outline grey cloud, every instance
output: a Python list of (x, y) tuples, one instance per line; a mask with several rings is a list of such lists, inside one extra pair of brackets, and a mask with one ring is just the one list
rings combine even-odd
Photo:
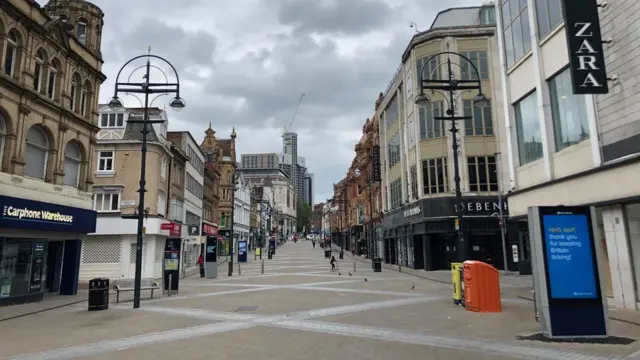
[(117, 59), (107, 59), (113, 61), (123, 61), (146, 52), (148, 46), (152, 47), (152, 53), (161, 55), (169, 60), (177, 67), (183, 69), (193, 65), (205, 67), (213, 67), (213, 59), (216, 48), (216, 39), (210, 34), (203, 31), (189, 32), (178, 26), (172, 26), (153, 18), (142, 18), (128, 31), (124, 32), (120, 29), (113, 29), (119, 34), (107, 45), (110, 50), (106, 56), (117, 54)]
[(391, 14), (391, 7), (382, 0), (320, 0), (314, 1), (286, 0), (281, 2), (278, 17), (282, 24), (293, 25), (298, 31), (350, 35), (358, 35), (380, 28), (385, 25)]

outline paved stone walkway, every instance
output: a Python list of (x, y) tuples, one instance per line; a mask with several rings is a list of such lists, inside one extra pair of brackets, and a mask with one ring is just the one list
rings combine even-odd
[[(339, 262), (339, 270), (332, 273), (321, 248), (312, 249), (310, 241), (296, 244), (288, 243), (279, 249), (272, 260), (264, 259), (264, 275), (260, 258), (236, 266), (232, 278), (224, 271), (219, 271), (219, 278), (210, 280), (193, 277), (182, 280), (179, 295), (143, 301), (140, 309), (133, 310), (130, 302), (112, 304), (108, 311), (88, 312), (85, 304), (61, 308), (11, 320), (0, 322), (0, 360), (125, 359), (243, 359), (253, 357), (264, 359), (392, 359), (582, 359), (586, 360), (627, 359), (640, 349), (640, 344), (616, 346), (527, 342), (516, 340), (514, 336), (538, 331), (530, 301), (506, 296), (503, 300), (503, 312), (498, 314), (476, 314), (452, 305), (449, 285), (392, 271), (373, 273), (368, 265), (357, 264), (354, 273), (352, 260)], [(611, 335), (640, 338), (639, 326), (612, 322)]]

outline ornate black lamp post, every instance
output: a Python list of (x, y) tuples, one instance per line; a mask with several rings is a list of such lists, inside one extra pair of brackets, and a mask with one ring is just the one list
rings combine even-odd
[(229, 245), (230, 251), (230, 255), (228, 263), (228, 276), (233, 276), (233, 257), (235, 253), (235, 241), (234, 226), (235, 204), (235, 194), (238, 189), (238, 185), (239, 175), (234, 171), (232, 177), (232, 187), (231, 198), (232, 206), (230, 216), (230, 247)]
[[(143, 223), (145, 214), (146, 168), (147, 136), (149, 132), (147, 125), (164, 122), (164, 120), (149, 120), (148, 113), (150, 104), (149, 95), (158, 94), (151, 102), (161, 96), (175, 94), (169, 103), (170, 107), (177, 111), (181, 110), (186, 106), (186, 102), (180, 96), (179, 76), (174, 66), (167, 59), (149, 53), (145, 55), (136, 56), (125, 63), (118, 72), (115, 83), (114, 96), (108, 101), (108, 106), (113, 109), (123, 108), (124, 105), (118, 94), (144, 94), (143, 117), (139, 120), (129, 119), (127, 123), (142, 123), (141, 165), (139, 187), (139, 198), (137, 216), (137, 232), (135, 278), (134, 283), (134, 297), (133, 308), (140, 308), (140, 303), (141, 280), (142, 270)], [(164, 73), (160, 67), (151, 64), (152, 59), (158, 60), (169, 66), (173, 70), (176, 80), (175, 82), (169, 82), (165, 74), (165, 83), (155, 83), (150, 81), (150, 71), (152, 67)], [(127, 66), (133, 62), (146, 57), (146, 64), (133, 69), (125, 82), (120, 82), (120, 75)], [(142, 82), (130, 82), (132, 75), (142, 68), (146, 69)]]
[[(428, 67), (423, 66), (420, 72), (419, 83), (419, 93), (415, 98), (415, 102), (418, 106), (423, 108), (427, 107), (430, 102), (429, 97), (425, 94), (425, 90), (430, 90), (441, 93), (448, 100), (448, 108), (446, 111), (446, 116), (438, 117), (434, 117), (435, 120), (451, 121), (451, 126), (450, 131), (452, 134), (452, 147), (454, 163), (454, 178), (456, 201), (456, 219), (458, 260), (462, 262), (467, 259), (468, 245), (464, 237), (463, 214), (462, 194), (461, 190), (458, 151), (459, 147), (457, 136), (458, 130), (455, 122), (462, 120), (472, 119), (472, 117), (466, 116), (456, 116), (456, 102), (462, 93), (477, 90), (474, 100), (474, 105), (481, 109), (489, 105), (489, 101), (482, 91), (480, 75), (476, 66), (470, 59), (461, 54), (453, 52), (441, 52), (430, 57), (426, 63), (429, 64), (432, 59), (443, 55), (447, 55), (446, 70), (447, 75), (445, 79), (433, 79), (430, 73), (426, 78), (424, 72)], [(455, 56), (468, 63), (474, 71), (475, 75), (475, 79), (466, 80), (458, 79), (453, 70), (453, 66), (457, 66), (461, 68), (460, 65), (451, 61), (451, 56)]]

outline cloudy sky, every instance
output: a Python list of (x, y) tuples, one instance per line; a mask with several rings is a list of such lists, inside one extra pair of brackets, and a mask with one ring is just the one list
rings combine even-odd
[[(105, 64), (103, 70), (109, 78), (102, 86), (100, 99), (104, 103), (112, 94), (113, 82), (120, 67), (131, 57), (145, 53), (150, 45), (153, 53), (167, 58), (177, 69), (188, 106), (180, 112), (169, 111), (170, 130), (189, 130), (199, 142), (210, 121), (218, 137), (228, 137), (235, 125), (238, 153), (281, 152), (283, 127), (289, 125), (301, 92), (306, 94), (291, 130), (298, 132), (298, 154), (305, 157), (309, 171), (315, 174), (315, 202), (321, 202), (332, 195), (332, 184), (343, 177), (354, 155), (354, 146), (361, 136), (364, 120), (373, 115), (375, 96), (386, 88), (414, 31), (409, 25), (413, 21), (421, 31), (429, 28), (437, 12), (449, 7), (482, 4), (483, 0), (185, 0), (92, 0), (106, 12), (102, 48)], [(141, 106), (135, 98), (125, 96), (126, 106)], [(159, 98), (152, 105), (162, 107), (168, 103), (168, 98)], [(160, 72), (151, 75), (153, 83), (164, 81)], [(131, 80), (141, 80), (141, 73), (136, 73)]]

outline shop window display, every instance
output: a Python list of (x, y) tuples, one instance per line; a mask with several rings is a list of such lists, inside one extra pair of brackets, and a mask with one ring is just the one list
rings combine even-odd
[(42, 291), (42, 282), (46, 273), (46, 242), (39, 241), (34, 244), (34, 240), (26, 240), (0, 239), (0, 298), (12, 297), (26, 295)]

